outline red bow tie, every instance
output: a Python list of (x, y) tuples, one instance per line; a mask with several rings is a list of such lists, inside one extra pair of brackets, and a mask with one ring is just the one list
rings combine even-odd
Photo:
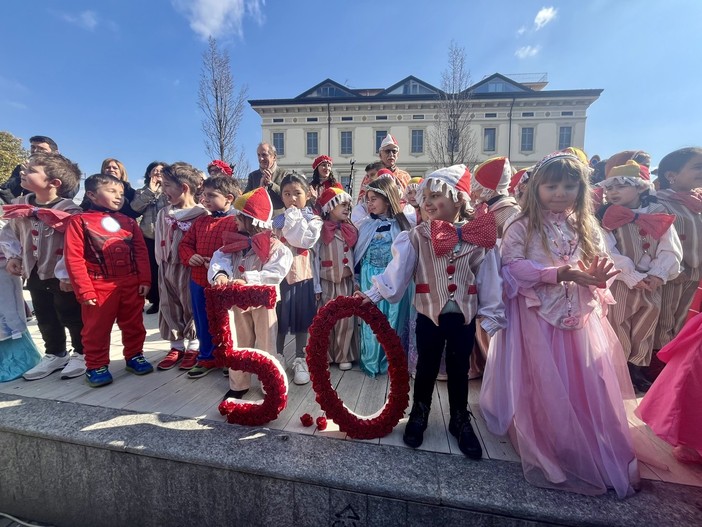
[(50, 227), (59, 232), (64, 232), (67, 226), (67, 220), (72, 214), (68, 213), (64, 211), (38, 207), (29, 205), (6, 205), (2, 207), (2, 217), (7, 219), (18, 218), (35, 217)]
[(495, 246), (497, 237), (497, 228), (494, 213), (486, 213), (479, 216), (460, 227), (456, 227), (451, 223), (439, 220), (434, 220), (430, 221), (430, 230), (433, 248), (436, 255), (440, 257), (445, 255), (452, 251), (456, 244), (461, 240), (470, 244), (490, 249)]
[(702, 190), (696, 189), (690, 193), (680, 192), (676, 192), (669, 195), (669, 198), (685, 205), (688, 209), (694, 213), (702, 213)]
[(219, 250), (228, 254), (246, 250), (251, 248), (258, 257), (261, 262), (266, 263), (270, 257), (271, 231), (264, 231), (251, 237), (246, 234), (230, 232), (223, 233), (223, 241), (227, 243)]
[(658, 241), (676, 220), (674, 215), (659, 213), (648, 214), (640, 213), (635, 213), (630, 209), (626, 207), (618, 205), (610, 205), (606, 210), (602, 219), (602, 226), (606, 229), (610, 231), (614, 230), (626, 224), (633, 223), (638, 226)]
[(327, 245), (333, 240), (336, 230), (340, 230), (343, 238), (348, 247), (354, 247), (358, 238), (358, 231), (353, 225), (347, 222), (341, 223), (329, 220), (324, 221), (321, 235), (323, 243)]

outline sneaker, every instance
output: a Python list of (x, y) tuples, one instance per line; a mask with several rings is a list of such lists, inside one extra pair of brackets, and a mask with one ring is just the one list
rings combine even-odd
[(224, 396), (222, 400), (223, 401), (225, 401), (229, 399), (241, 399), (247, 392), (248, 394), (249, 389), (239, 390), (232, 390), (230, 389)]
[(229, 376), (229, 368), (226, 367), (222, 369), (223, 376), (228, 378)]
[(112, 383), (113, 381), (112, 375), (110, 373), (107, 366), (103, 366), (96, 369), (86, 369), (85, 374), (87, 383), (92, 387), (98, 387), (106, 385)]
[(65, 356), (61, 357), (49, 354), (44, 355), (38, 365), (23, 374), (23, 379), (30, 381), (44, 378), (56, 371), (61, 370), (67, 365), (70, 359), (68, 352)]
[(195, 366), (188, 371), (187, 374), (188, 378), (194, 379), (198, 378), (203, 377), (215, 369), (215, 367), (203, 362), (197, 362)]
[(74, 352), (70, 356), (69, 361), (63, 369), (61, 375), (61, 379), (68, 379), (78, 377), (84, 374), (86, 370), (85, 359), (83, 354), (79, 354)]
[(130, 359), (126, 360), (126, 365), (125, 369), (129, 372), (138, 375), (144, 375), (153, 372), (153, 366), (144, 358), (143, 354), (138, 354)]
[(174, 367), (183, 359), (185, 352), (174, 348), (171, 348), (170, 352), (166, 356), (165, 358), (158, 363), (157, 368), (160, 370), (168, 370)]
[(294, 373), (293, 382), (298, 385), (302, 385), (306, 384), (310, 382), (310, 378), (307, 364), (305, 358), (301, 357), (296, 357), (293, 362), (293, 371)]
[(339, 370), (343, 371), (347, 371), (352, 369), (352, 363), (350, 362), (341, 362), (343, 363), (339, 363)]
[(469, 459), (479, 460), (482, 456), (482, 449), (481, 444), (474, 431), (470, 423), (472, 414), (469, 411), (465, 410), (451, 416), (449, 423), (449, 431), (458, 441), (459, 448)]
[(195, 366), (197, 362), (197, 359), (199, 352), (198, 350), (186, 350), (182, 361), (179, 367), (180, 370), (189, 370)]
[(148, 315), (155, 314), (159, 312), (159, 308), (158, 304), (153, 303), (147, 310), (146, 308), (146, 314)]
[(413, 448), (418, 448), (423, 442), (423, 434), (427, 427), (430, 407), (420, 402), (415, 402), (411, 411), (403, 436), (403, 442)]

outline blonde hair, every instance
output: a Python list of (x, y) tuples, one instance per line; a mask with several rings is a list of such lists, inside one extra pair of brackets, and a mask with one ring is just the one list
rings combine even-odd
[(402, 231), (409, 230), (411, 226), (403, 211), (400, 201), (401, 201), (400, 190), (397, 185), (394, 178), (386, 177), (381, 177), (368, 184), (367, 191), (374, 192), (383, 198), (388, 204), (388, 217), (396, 219)]
[(573, 217), (572, 226), (577, 234), (581, 252), (581, 260), (588, 265), (598, 253), (596, 233), (599, 228), (598, 223), (593, 213), (591, 198), (592, 191), (588, 181), (589, 177), (589, 170), (587, 166), (573, 157), (564, 156), (561, 158), (553, 159), (536, 170), (529, 180), (530, 191), (526, 193), (525, 203), (520, 217), (526, 218), (528, 222), (526, 248), (533, 235), (539, 233), (545, 253), (551, 254), (551, 249), (543, 222), (543, 212), (544, 208), (539, 199), (539, 194), (538, 190), (540, 185), (564, 181), (573, 182), (578, 182), (579, 188), (575, 203), (569, 215)]
[(123, 163), (118, 160), (114, 158), (107, 158), (102, 162), (101, 169), (101, 173), (105, 173), (106, 168), (112, 161), (117, 165), (120, 172), (120, 180), (124, 182), (128, 182), (128, 177), (126, 169)]

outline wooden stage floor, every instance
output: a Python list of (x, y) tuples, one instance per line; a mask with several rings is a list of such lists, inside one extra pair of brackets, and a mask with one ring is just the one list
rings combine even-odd
[[(58, 372), (44, 379), (30, 382), (21, 379), (0, 384), (0, 393), (21, 397), (33, 397), (147, 413), (157, 413), (188, 418), (223, 421), (217, 409), (222, 396), (228, 389), (228, 382), (219, 369), (198, 380), (188, 379), (183, 370), (156, 371), (140, 378), (126, 372), (121, 354), (121, 334), (116, 328), (112, 333), (111, 369), (115, 383), (98, 389), (90, 388), (82, 378), (61, 380)], [(688, 466), (678, 463), (671, 454), (671, 447), (656, 437), (647, 426), (634, 416), (632, 403), (627, 409), (632, 436), (641, 461), (642, 478), (702, 487), (702, 466)], [(385, 399), (388, 387), (387, 375), (372, 379), (355, 369), (343, 372), (332, 366), (331, 377), (337, 391), (347, 406), (359, 414), (368, 415), (380, 409)], [(292, 374), (288, 368), (290, 382), (287, 408), (267, 427), (293, 433), (315, 435), (336, 440), (351, 440), (330, 420), (327, 430), (320, 432), (315, 427), (303, 428), (299, 417), (308, 412), (314, 417), (321, 415), (321, 410), (315, 399), (311, 383), (301, 387), (292, 383)], [(448, 395), (445, 382), (437, 382), (428, 429), (421, 449), (451, 455), (461, 455), (456, 441), (447, 430), (449, 418)], [(519, 458), (508, 439), (495, 436), (488, 431), (479, 408), (480, 379), (470, 382), (469, 404), (475, 419), (476, 430), (482, 442), (485, 458), (519, 462)], [(157, 315), (144, 315), (147, 332), (145, 355), (154, 365), (166, 355), (169, 345), (158, 336)], [(408, 448), (401, 441), (409, 407), (401, 423), (386, 437), (365, 442)], [(40, 350), (44, 348), (34, 320), (28, 326)], [(255, 385), (244, 398), (254, 400), (262, 397), (260, 389)], [(294, 354), (292, 337), (286, 348), (286, 360), (290, 365)]]

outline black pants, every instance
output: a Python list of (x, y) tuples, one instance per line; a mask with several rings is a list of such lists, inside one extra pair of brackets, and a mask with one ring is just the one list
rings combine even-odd
[(80, 305), (76, 299), (74, 292), (64, 292), (60, 290), (59, 280), (55, 278), (41, 280), (34, 268), (27, 281), (27, 285), (32, 301), (38, 327), (44, 341), (46, 354), (62, 356), (66, 353), (66, 337), (65, 328), (69, 331), (72, 347), (76, 353), (83, 354), (81, 335), (83, 325)]
[(420, 402), (430, 406), (434, 387), (439, 370), (444, 347), (446, 351), (446, 366), (450, 411), (452, 415), (467, 408), (468, 396), (468, 380), (469, 360), (475, 338), (475, 318), (466, 326), (464, 316), (460, 313), (447, 313), (439, 316), (439, 326), (435, 325), (431, 319), (421, 314), (417, 314), (416, 331), (416, 339), (418, 358), (414, 389), (414, 402)]
[(155, 239), (144, 237), (147, 249), (149, 259), (151, 274), (151, 287), (146, 298), (152, 304), (158, 306), (160, 301), (158, 282), (158, 266), (155, 255)]

